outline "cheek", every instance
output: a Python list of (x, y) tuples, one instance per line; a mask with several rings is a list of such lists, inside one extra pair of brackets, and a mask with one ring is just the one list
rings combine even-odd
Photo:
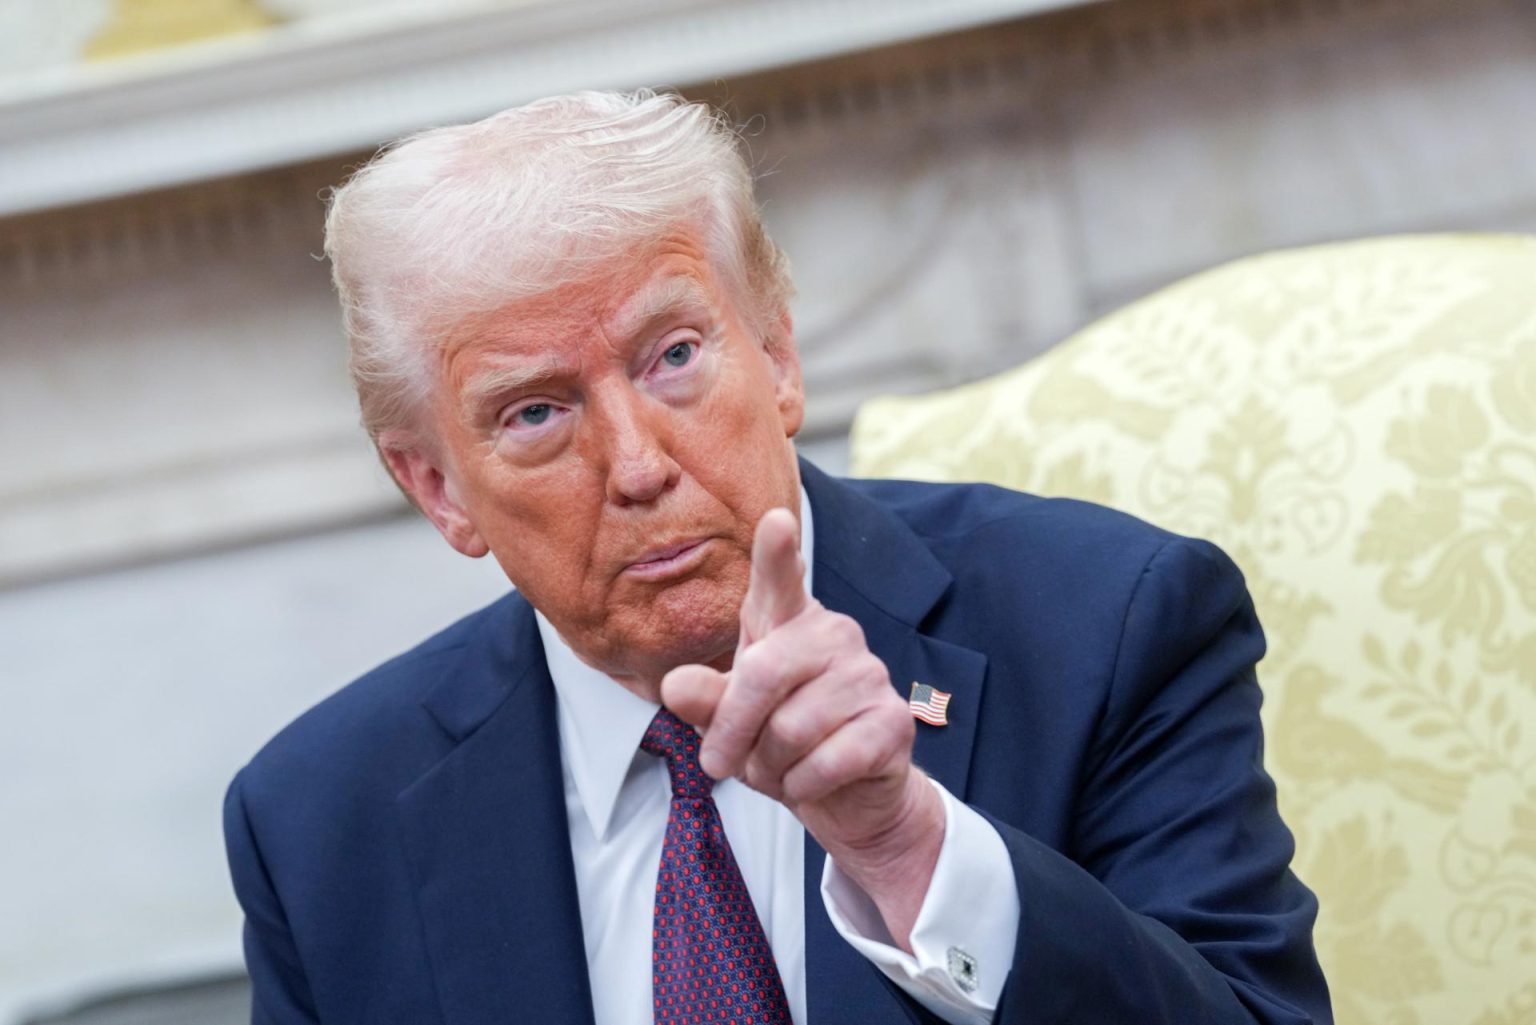
[(764, 456), (766, 452), (748, 449), (738, 443), (750, 441), (759, 444), (785, 440), (786, 435), (775, 389), (775, 379), (765, 357), (746, 343), (742, 343), (733, 358), (725, 364), (701, 406), (701, 420), (706, 423), (714, 438), (728, 453), (747, 461)]
[(533, 539), (526, 530), (519, 528), (510, 551), (504, 546), (493, 550), (502, 569), (514, 587), (537, 608), (546, 613), (567, 636), (601, 627), (601, 618), (593, 613), (604, 605), (591, 590), (592, 581), (585, 560), (572, 554), (586, 551), (589, 546), (546, 536)]
[(708, 459), (720, 488), (739, 497), (734, 504), (740, 513), (750, 516), (753, 529), (757, 518), (768, 509), (778, 505), (798, 506), (794, 460), (766, 364), (759, 364), (735, 389), (723, 389), (718, 411), (713, 415)]
[(777, 492), (784, 474), (781, 466), (788, 458), (781, 432), (774, 433), (756, 407), (738, 403), (720, 403), (710, 414), (692, 424), (686, 447), (689, 454), (685, 466), (705, 489), (739, 514), (759, 514), (774, 503), (764, 505), (758, 496)]
[(552, 581), (569, 588), (584, 570), (584, 558), (571, 558), (571, 554), (591, 552), (594, 521), (600, 510), (601, 494), (594, 499), (580, 475), (567, 472), (532, 473), (520, 471), (486, 475), (479, 488), (473, 518), (507, 575), (521, 591), (550, 591)]

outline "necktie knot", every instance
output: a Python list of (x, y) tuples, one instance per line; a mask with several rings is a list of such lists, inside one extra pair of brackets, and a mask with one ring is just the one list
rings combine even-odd
[(641, 740), (640, 749), (648, 753), (664, 758), (669, 773), (673, 799), (700, 799), (709, 797), (716, 781), (704, 772), (699, 762), (700, 738), (693, 728), (664, 708), (657, 712)]

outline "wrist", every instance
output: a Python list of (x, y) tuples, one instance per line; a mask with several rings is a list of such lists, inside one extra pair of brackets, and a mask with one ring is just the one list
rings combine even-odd
[(895, 808), (886, 824), (878, 831), (859, 839), (823, 844), (839, 870), (868, 895), (880, 913), (894, 945), (910, 953), (910, 934), (925, 899), (945, 836), (946, 814), (943, 801), (924, 773), (910, 766)]

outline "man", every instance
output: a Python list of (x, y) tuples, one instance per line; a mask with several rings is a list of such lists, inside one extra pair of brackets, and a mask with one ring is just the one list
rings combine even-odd
[(386, 151), (334, 195), (326, 228), (365, 422), (395, 480), (459, 553), (497, 558), (517, 591), (352, 684), (280, 733), (231, 785), (225, 823), (259, 1022), (1030, 1022), (1302, 1023), (1331, 1018), (1309, 937), (1316, 902), (1287, 869), (1292, 848), (1261, 766), (1255, 663), (1264, 644), (1237, 571), (1218, 551), (1094, 507), (983, 488), (833, 481), (794, 457), (804, 406), (783, 261), (759, 225), (749, 177), (728, 130), (705, 110), (668, 96), (588, 93), (542, 101), (469, 125), (426, 132)]

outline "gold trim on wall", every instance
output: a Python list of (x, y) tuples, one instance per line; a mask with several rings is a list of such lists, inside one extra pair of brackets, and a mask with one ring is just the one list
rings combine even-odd
[(258, 0), (114, 0), (112, 15), (103, 28), (86, 45), (81, 56), (87, 60), (105, 60), (223, 36), (264, 30), (278, 23), (279, 19), (265, 11)]

